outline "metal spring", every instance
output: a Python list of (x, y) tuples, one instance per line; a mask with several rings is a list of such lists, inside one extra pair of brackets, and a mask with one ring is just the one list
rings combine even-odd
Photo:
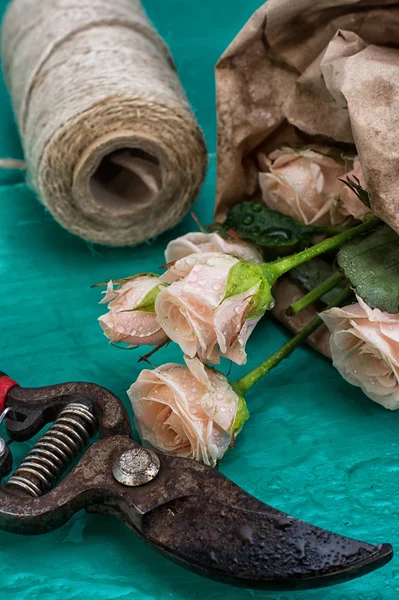
[(40, 497), (49, 491), (78, 454), (84, 449), (97, 428), (97, 421), (89, 407), (82, 403), (74, 402), (65, 407), (60, 413), (57, 419), (44, 435), (39, 440), (3, 487), (17, 488), (34, 497)]

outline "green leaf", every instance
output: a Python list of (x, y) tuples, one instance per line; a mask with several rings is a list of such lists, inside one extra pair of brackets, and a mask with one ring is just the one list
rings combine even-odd
[(234, 422), (232, 428), (232, 435), (234, 439), (235, 439), (242, 429), (245, 423), (248, 419), (250, 415), (245, 399), (242, 396), (238, 395), (238, 406)]
[(235, 205), (231, 208), (223, 225), (224, 231), (233, 230), (243, 239), (263, 247), (266, 254), (270, 258), (287, 255), (304, 248), (310, 244), (311, 239), (317, 228), (301, 224), (290, 217), (269, 209), (266, 205), (251, 201), (246, 201)]
[(134, 311), (138, 311), (155, 313), (155, 301), (159, 293), (163, 287), (166, 287), (165, 284), (159, 284), (159, 285), (151, 289), (143, 299), (134, 309)]
[[(332, 276), (336, 270), (333, 265), (318, 257), (316, 257), (310, 261), (301, 265), (290, 271), (290, 275), (293, 280), (297, 282), (308, 292), (319, 286), (322, 283)], [(320, 297), (320, 300), (326, 304), (328, 304), (333, 301), (337, 294), (343, 290), (347, 282), (344, 281), (336, 286), (336, 287)]]
[(372, 308), (376, 308), (389, 313), (394, 314), (399, 312), (399, 237), (389, 226), (384, 225), (364, 237), (354, 240), (342, 248), (338, 254), (338, 262), (355, 289), (356, 293)]

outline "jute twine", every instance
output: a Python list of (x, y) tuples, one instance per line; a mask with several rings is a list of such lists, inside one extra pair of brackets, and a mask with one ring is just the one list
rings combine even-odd
[(207, 158), (203, 137), (189, 106), (168, 50), (149, 22), (138, 0), (14, 0), (9, 7), (3, 26), (2, 44), (4, 69), (22, 139), (30, 181), (44, 204), (65, 228), (87, 240), (116, 246), (133, 245), (159, 234), (178, 222), (195, 200), (204, 178)]

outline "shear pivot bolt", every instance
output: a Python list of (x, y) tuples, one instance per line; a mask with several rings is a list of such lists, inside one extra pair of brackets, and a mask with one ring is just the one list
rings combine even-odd
[(118, 458), (113, 467), (113, 474), (116, 480), (120, 483), (127, 486), (138, 486), (143, 485), (151, 481), (158, 473), (160, 469), (160, 462), (158, 456), (154, 453), (143, 448), (136, 448), (125, 452)]

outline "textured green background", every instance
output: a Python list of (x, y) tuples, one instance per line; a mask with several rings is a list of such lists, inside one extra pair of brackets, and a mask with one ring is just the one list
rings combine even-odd
[[(300, 349), (247, 396), (252, 415), (236, 446), (222, 463), (222, 471), (246, 490), (282, 510), (323, 527), (373, 543), (389, 541), (399, 546), (399, 456), (397, 415), (384, 411), (342, 380), (326, 361), (308, 349)], [(153, 244), (125, 250), (93, 248), (62, 230), (45, 211), (24, 183), (20, 172), (0, 173), (0, 367), (23, 384), (37, 386), (69, 380), (88, 380), (108, 387), (126, 402), (125, 390), (138, 375), (137, 354), (116, 349), (106, 344), (97, 324), (99, 292), (89, 288), (95, 282), (157, 267), (163, 263), (162, 250), (169, 239), (192, 228), (190, 218)], [(157, 555), (114, 519), (81, 513), (59, 531), (39, 537), (21, 537), (0, 532), (0, 596), (8, 600), (137, 599), (143, 600), (218, 599), (227, 596), (236, 600), (259, 598), (279, 600), (389, 600), (399, 597), (399, 560), (362, 579), (322, 591), (278, 594), (231, 588), (199, 578)], [(173, 51), (185, 86), (207, 138), (211, 159), (208, 177), (195, 211), (204, 222), (211, 221), (215, 178), (215, 120), (213, 64), (258, 4), (258, 0), (146, 0), (145, 7)], [(257, 329), (249, 344), (249, 367), (276, 348), (288, 337), (279, 325), (267, 319)], [(22, 153), (4, 84), (0, 85), (0, 157), (22, 157)], [(181, 361), (179, 350), (173, 347), (155, 357), (158, 364), (170, 359)], [(0, 0), (0, 7), (3, 12), (8, 1)], [(27, 446), (18, 449), (21, 457)]]

